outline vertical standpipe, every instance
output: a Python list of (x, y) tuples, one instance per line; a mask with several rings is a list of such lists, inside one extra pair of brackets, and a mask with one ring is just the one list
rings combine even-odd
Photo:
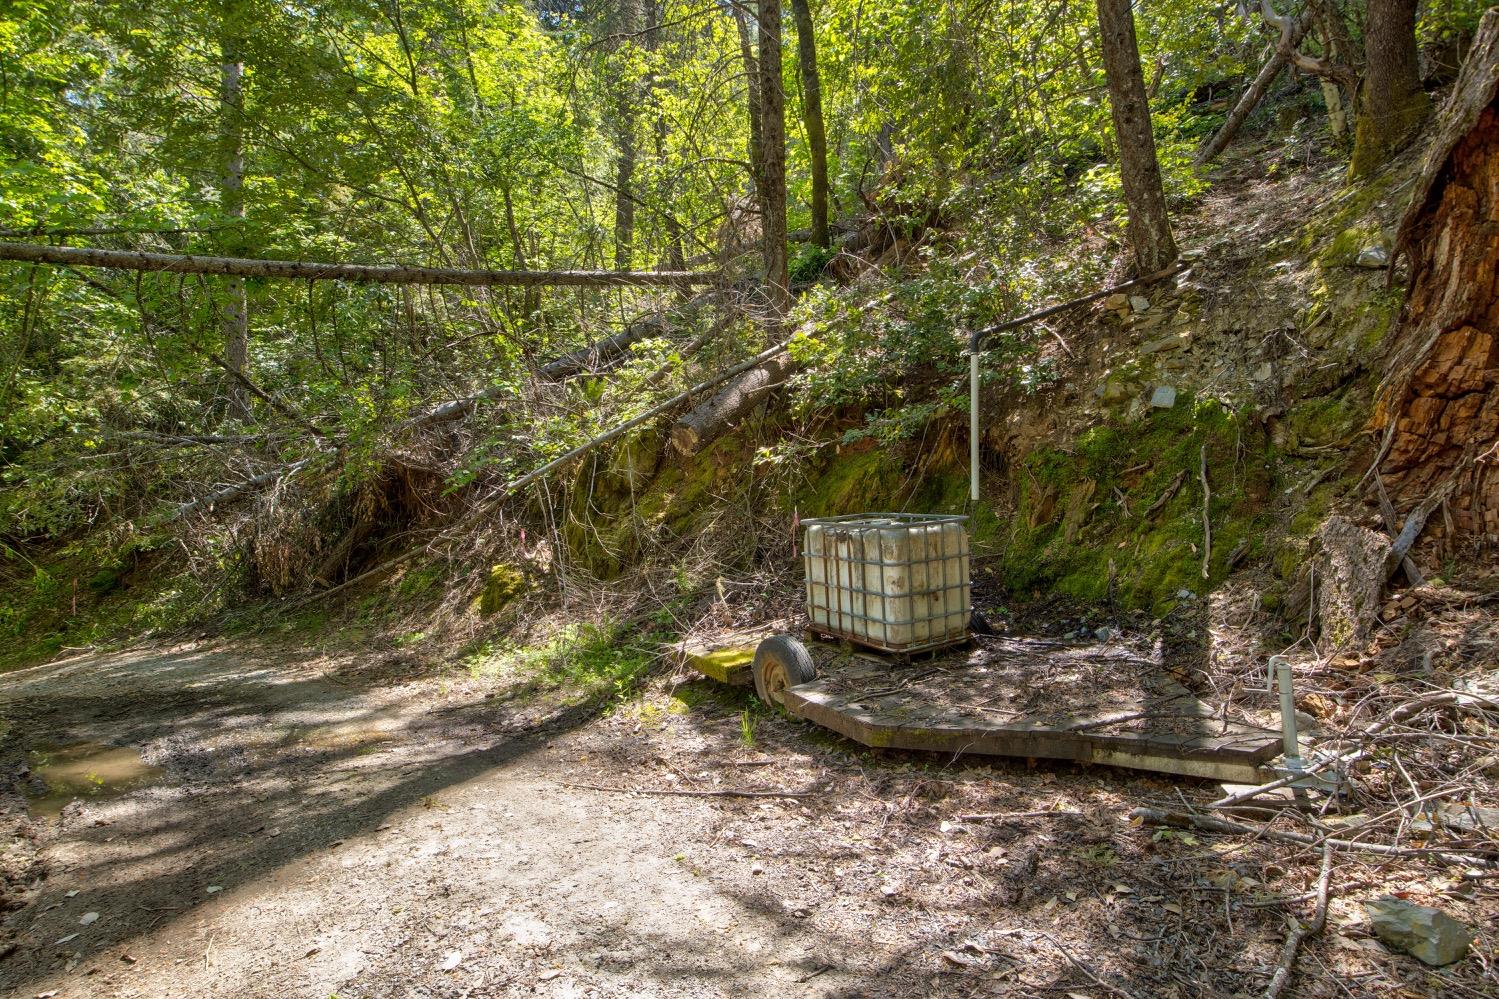
[(979, 351), (976, 343), (971, 343), (969, 352), (970, 362), (970, 499), (976, 508), (979, 497)]
[(1299, 760), (1300, 754), (1290, 662), (1287, 656), (1273, 656), (1270, 663), (1274, 669), (1280, 697), (1280, 707), (1283, 735), (1283, 751), (1287, 761)]

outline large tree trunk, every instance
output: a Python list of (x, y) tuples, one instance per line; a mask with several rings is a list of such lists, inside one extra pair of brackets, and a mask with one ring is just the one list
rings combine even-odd
[(1120, 149), (1121, 178), (1128, 214), (1128, 229), (1137, 272), (1143, 274), (1161, 271), (1177, 259), (1178, 250), (1170, 229), (1162, 182), (1151, 126), (1148, 100), (1140, 64), (1132, 10), (1129, 0), (1097, 0), (1103, 57), (1113, 118)]
[[(243, 226), (245, 211), (243, 191), (244, 169), (243, 131), (243, 65), (239, 57), (237, 40), (227, 23), (221, 26), (220, 149), (220, 208), (228, 220), (228, 239), (219, 242), (232, 256), (245, 253)], [(248, 363), (248, 308), (246, 288), (243, 279), (236, 276), (225, 281), (225, 299), (219, 311), (224, 358), (232, 372), (225, 385), (231, 419), (245, 422), (251, 419), (250, 397), (240, 379), (231, 376), (234, 372), (245, 376)]]
[(1397, 241), (1397, 254), (1409, 254), (1411, 271), (1407, 300), (1396, 334), (1376, 419), (1393, 429), (1383, 468), (1398, 506), (1415, 506), (1445, 487), (1453, 490), (1441, 517), (1433, 517), (1427, 536), (1442, 538), (1450, 551), (1461, 539), (1499, 541), (1499, 12), (1491, 10), (1484, 18), (1467, 61), (1446, 108)]
[(775, 336), (790, 311), (789, 270), (787, 243), (784, 95), (782, 72), (782, 29), (780, 0), (758, 0), (761, 96), (761, 139), (763, 147), (763, 183), (760, 194), (762, 217), (764, 276), (769, 314), (767, 325)]
[(817, 62), (814, 27), (808, 0), (791, 0), (798, 40), (798, 59), (803, 92), (802, 101), (803, 118), (808, 141), (811, 175), (811, 244), (825, 248), (830, 245), (828, 223), (828, 194), (829, 190), (826, 139), (820, 91), (820, 78)]
[[(633, 183), (637, 155), (636, 140), (637, 99), (635, 83), (616, 65), (612, 114), (616, 144), (614, 256), (616, 270), (629, 270), (633, 255), (635, 211)], [(617, 0), (615, 15), (607, 21), (611, 32), (618, 36), (630, 35), (640, 29), (639, 0)], [(629, 42), (619, 40), (615, 47), (624, 48)]]
[(1381, 166), (1390, 154), (1398, 150), (1430, 109), (1430, 101), (1421, 86), (1415, 30), (1417, 0), (1369, 0), (1365, 32), (1366, 68), (1356, 120), (1355, 143), (1350, 175), (1355, 178), (1367, 175)]

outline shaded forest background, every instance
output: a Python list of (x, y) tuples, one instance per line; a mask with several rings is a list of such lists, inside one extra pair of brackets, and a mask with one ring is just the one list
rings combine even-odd
[[(295, 610), (348, 583), (395, 581), (405, 598), (451, 588), (450, 616), (469, 637), (495, 626), (483, 617), (525, 595), (580, 611), (623, 599), (607, 616), (627, 617), (642, 591), (679, 610), (738, 575), (760, 589), (786, 571), (791, 518), (881, 501), (975, 513), (975, 536), (1006, 555), (1006, 584), (1024, 594), (1057, 582), (1086, 600), (1118, 595), (1106, 540), (1078, 537), (1100, 501), (1111, 514), (1112, 461), (1175, 435), (1270, 433), (1241, 395), (1205, 393), (1148, 428), (1103, 389), (1123, 419), (1078, 439), (1080, 425), (1047, 427), (1054, 440), (985, 439), (991, 493), (969, 510), (961, 489), (964, 343), (969, 332), (1134, 273), (1097, 7), (1055, 0), (792, 3), (768, 48), (764, 4), (381, 2), (72, 5), (41, 0), (14, 5), (0, 38), (0, 192), (5, 240), (156, 252), (481, 269), (691, 270), (715, 276), (707, 289), (402, 286), (125, 272), (10, 262), (0, 269), (0, 533), (9, 597), (0, 614), (20, 656), (201, 619), (255, 599), (292, 597)], [(1316, 3), (1288, 12), (1162, 0), (1133, 11), (1165, 203), (1175, 215), (1203, 213), (1223, 176), (1207, 172), (1241, 123), (1282, 151), (1266, 180), (1317, 164), (1337, 172), (1318, 244), (1353, 239), (1353, 255), (1390, 241), (1366, 218), (1401, 181), (1385, 169), (1452, 79), (1483, 11), (1479, 3)], [(596, 456), (530, 481), (529, 473), (764, 349), (787, 308), (791, 355), (764, 371), (746, 431), (719, 445), (683, 416), (701, 393)], [(1076, 386), (1070, 331), (1041, 325), (992, 340), (985, 358), (986, 419), (994, 428)], [(765, 101), (784, 97), (788, 301), (766, 296), (763, 223)], [(1200, 523), (1161, 529), (1171, 554), (1123, 596), (1127, 605), (1162, 609), (1195, 573)], [(1220, 495), (1236, 512), (1205, 575), (1219, 581), (1247, 556), (1233, 547), (1259, 530), (1254, 484)], [(1368, 126), (1390, 62), (1378, 47), (1392, 6), (1408, 85), (1384, 95), (1400, 107), (1401, 125)], [(1370, 290), (1375, 325), (1386, 330), (1398, 301)], [(1171, 502), (1181, 487), (1173, 464), (1149, 490)], [(669, 592), (619, 578), (647, 564)]]

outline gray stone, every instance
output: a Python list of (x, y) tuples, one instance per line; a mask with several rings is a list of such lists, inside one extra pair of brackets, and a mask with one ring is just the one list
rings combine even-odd
[(1382, 269), (1389, 266), (1389, 251), (1382, 245), (1377, 244), (1365, 248), (1360, 251), (1356, 259), (1357, 266), (1370, 269)]
[(1130, 390), (1128, 386), (1116, 379), (1107, 379), (1098, 386), (1094, 393), (1096, 397), (1106, 403), (1120, 402), (1129, 396)]
[(1257, 366), (1253, 376), (1255, 381), (1260, 382), (1268, 382), (1272, 380), (1274, 376), (1274, 369), (1272, 364), (1268, 362), (1264, 362)]
[(1167, 385), (1158, 385), (1153, 391), (1150, 401), (1150, 405), (1155, 408), (1169, 409), (1173, 407), (1176, 400), (1177, 391), (1174, 387)]
[(1136, 295), (1129, 298), (1129, 303), (1135, 312), (1146, 312), (1150, 307), (1150, 302), (1148, 298)]
[(1191, 345), (1192, 339), (1189, 333), (1174, 333), (1173, 334), (1146, 342), (1138, 348), (1138, 353), (1145, 355), (1181, 350)]
[(1418, 905), (1390, 896), (1363, 903), (1370, 918), (1373, 931), (1387, 947), (1410, 954), (1428, 965), (1441, 966), (1457, 961), (1466, 954), (1474, 938), (1468, 927), (1437, 909)]
[(1195, 594), (1193, 591), (1186, 589), (1180, 589), (1176, 595), (1177, 599), (1184, 600), (1190, 600), (1195, 598)]

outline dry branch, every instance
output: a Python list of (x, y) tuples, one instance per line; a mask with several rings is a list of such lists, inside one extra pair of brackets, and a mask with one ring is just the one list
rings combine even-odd
[(1411, 848), (1276, 830), (1188, 812), (1172, 812), (1142, 806), (1130, 812), (1130, 817), (1149, 824), (1196, 828), (1204, 831), (1236, 835), (1244, 835), (1307, 846), (1330, 845), (1338, 850), (1360, 851), (1389, 856), (1435, 859), (1449, 864), (1478, 867), (1486, 869), (1499, 869), (1499, 861), (1473, 855), (1431, 848)]
[(1209, 162), (1225, 149), (1249, 115), (1258, 105), (1275, 79), (1292, 60), (1297, 47), (1312, 24), (1309, 16), (1299, 18), (1283, 17), (1271, 22), (1281, 31), (1274, 50), (1218, 131), (1194, 158), (1198, 166)]
[(307, 280), (334, 280), (405, 285), (500, 286), (634, 287), (649, 286), (687, 287), (713, 285), (719, 281), (719, 275), (711, 272), (667, 271), (545, 271), (475, 270), (380, 264), (350, 264), (191, 255), (0, 242), (0, 259), (77, 267), (109, 268), (138, 271)]
[(1321, 933), (1326, 924), (1331, 870), (1332, 844), (1324, 844), (1322, 862), (1317, 885), (1317, 902), (1311, 923), (1305, 925), (1298, 923), (1288, 936), (1281, 953), (1277, 966), (1265, 994), (1265, 999), (1278, 999), (1290, 980), (1299, 948), (1308, 937)]
[(558, 781), (559, 786), (610, 793), (639, 794), (660, 796), (697, 797), (778, 798), (803, 798), (813, 796), (816, 791), (796, 791), (719, 789), (705, 790), (619, 787), (593, 784)]

